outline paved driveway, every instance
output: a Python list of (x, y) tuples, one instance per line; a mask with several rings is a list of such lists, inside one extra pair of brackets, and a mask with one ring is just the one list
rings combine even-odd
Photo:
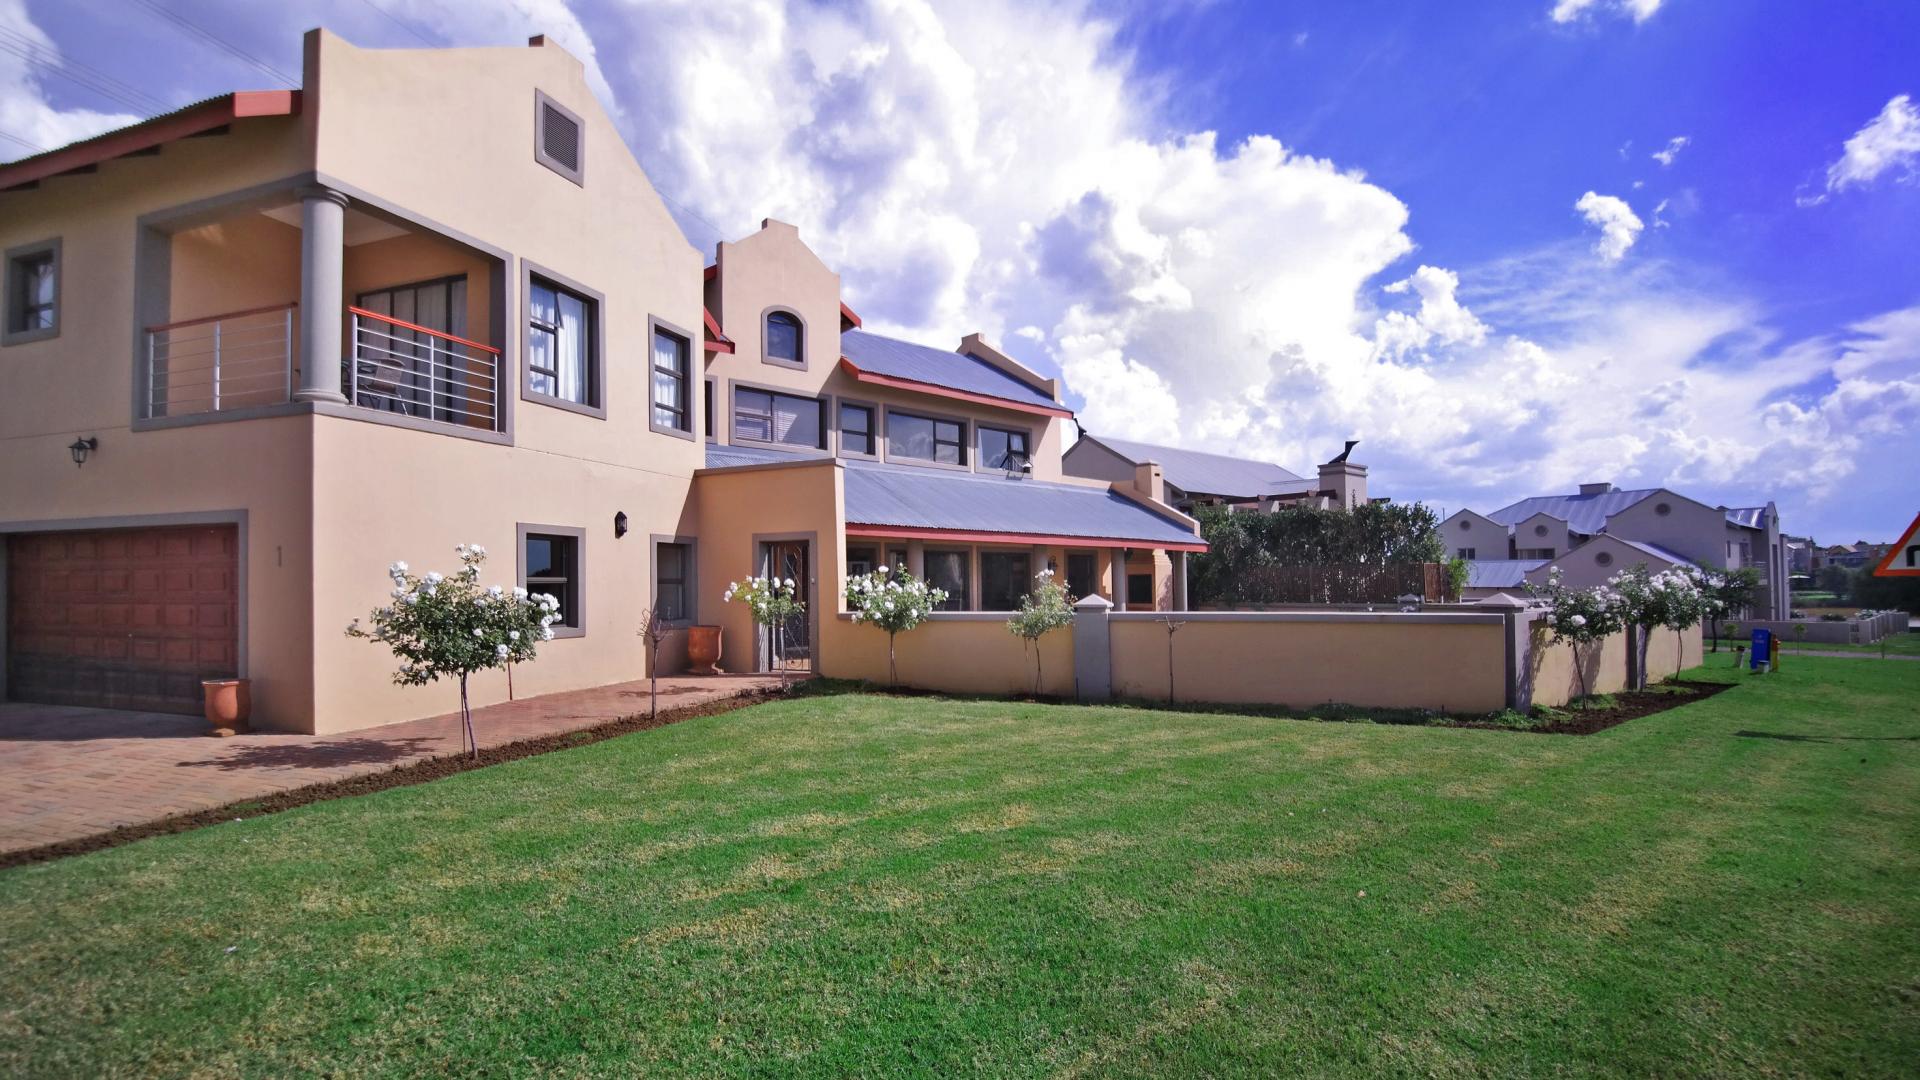
[[(461, 752), (456, 714), (327, 736), (256, 733), (225, 739), (207, 738), (205, 721), (198, 717), (0, 702), (0, 852), (81, 838), (111, 829), (391, 767), (404, 762)], [(583, 729), (647, 710), (647, 683), (637, 682), (536, 697), (475, 709), (475, 725), (480, 742), (489, 747), (529, 738)], [(779, 684), (771, 675), (662, 679), (661, 708), (691, 706)]]

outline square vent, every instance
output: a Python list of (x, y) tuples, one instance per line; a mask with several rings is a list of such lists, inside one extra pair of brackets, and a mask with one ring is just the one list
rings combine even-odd
[(583, 124), (580, 117), (543, 93), (536, 91), (535, 156), (540, 163), (577, 184), (583, 184), (584, 163)]

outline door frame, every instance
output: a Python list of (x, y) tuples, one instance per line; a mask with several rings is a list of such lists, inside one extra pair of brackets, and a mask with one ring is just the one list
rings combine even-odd
[[(808, 578), (799, 591), (807, 605), (805, 616), (810, 641), (809, 674), (818, 675), (820, 670), (820, 612), (819, 605), (821, 566), (817, 531), (752, 534), (754, 574), (770, 574), (770, 546), (777, 543), (803, 543), (807, 544)], [(754, 639), (754, 670), (759, 673), (769, 672), (772, 659), (767, 632), (756, 624)]]
[(236, 669), (239, 678), (251, 678), (249, 663), (249, 542), (248, 511), (243, 509), (221, 511), (189, 512), (20, 521), (0, 521), (0, 701), (8, 700), (8, 692), (5, 658), (7, 646), (7, 535), (17, 533), (83, 531), (195, 525), (234, 525), (236, 530)]

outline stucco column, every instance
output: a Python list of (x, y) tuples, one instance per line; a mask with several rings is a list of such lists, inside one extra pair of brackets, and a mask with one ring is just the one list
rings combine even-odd
[(1178, 612), (1189, 611), (1188, 594), (1188, 583), (1187, 552), (1176, 550), (1170, 553), (1171, 564), (1172, 610)]
[(1084, 701), (1109, 701), (1113, 695), (1112, 685), (1109, 614), (1113, 606), (1097, 595), (1081, 599), (1075, 606), (1073, 629), (1074, 667), (1076, 699)]
[(1127, 610), (1127, 563), (1128, 553), (1127, 549), (1113, 548), (1111, 567), (1113, 602), (1113, 608), (1122, 611)]
[(907, 570), (911, 577), (917, 580), (925, 580), (925, 547), (923, 542), (914, 540), (908, 542), (906, 549), (907, 555)]
[(343, 290), (344, 214), (348, 196), (324, 186), (313, 185), (299, 188), (302, 205), (300, 345), (301, 382), (292, 396), (295, 401), (346, 403), (341, 390)]

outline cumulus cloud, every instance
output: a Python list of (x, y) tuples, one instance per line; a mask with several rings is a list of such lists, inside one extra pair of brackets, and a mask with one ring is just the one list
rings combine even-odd
[(1557, 0), (1549, 14), (1554, 22), (1563, 24), (1577, 22), (1603, 13), (1611, 15), (1629, 17), (1636, 23), (1641, 23), (1652, 17), (1662, 5), (1663, 0)]
[(1896, 173), (1896, 182), (1912, 182), (1920, 172), (1920, 112), (1906, 93), (1891, 98), (1882, 111), (1845, 142), (1842, 156), (1830, 164), (1826, 171), (1824, 192), (1797, 199), (1801, 205), (1815, 205), (1848, 188), (1868, 185), (1890, 172)]
[(1414, 294), (1420, 301), (1415, 313), (1392, 311), (1376, 322), (1374, 336), (1374, 356), (1397, 359), (1430, 346), (1479, 345), (1487, 339), (1488, 328), (1455, 297), (1459, 282), (1458, 274), (1445, 269), (1422, 265), (1410, 277), (1385, 286), (1382, 291), (1388, 294)]
[(1671, 138), (1663, 149), (1653, 152), (1650, 156), (1664, 168), (1671, 166), (1682, 150), (1690, 144), (1690, 137), (1682, 135)]
[(1574, 207), (1589, 225), (1600, 231), (1593, 249), (1603, 262), (1617, 263), (1635, 243), (1645, 225), (1625, 201), (1617, 197), (1588, 191), (1576, 203)]
[[(83, 108), (57, 108), (50, 101), (36, 69), (12, 49), (0, 50), (0, 131), (8, 134), (0, 143), (0, 161), (24, 157), (136, 122), (141, 118), (130, 113), (104, 112)], [(13, 42), (21, 50), (53, 61), (60, 55), (53, 42), (31, 19), (22, 0), (0, 0), (0, 38)]]

